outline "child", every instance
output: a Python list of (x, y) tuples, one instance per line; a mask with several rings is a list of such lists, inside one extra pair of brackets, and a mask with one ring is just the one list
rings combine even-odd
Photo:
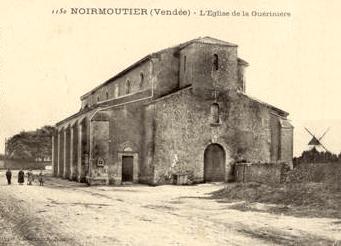
[(27, 179), (28, 177), (27, 185), (32, 185), (32, 184), (34, 177), (32, 172), (31, 169), (27, 172)]
[(38, 179), (40, 186), (43, 186), (44, 181), (43, 178), (43, 174), (41, 170), (38, 176)]

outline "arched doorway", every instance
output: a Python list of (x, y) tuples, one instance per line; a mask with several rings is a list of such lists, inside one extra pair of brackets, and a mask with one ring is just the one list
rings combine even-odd
[(218, 144), (211, 144), (205, 149), (204, 156), (204, 181), (207, 182), (212, 182), (225, 181), (225, 152), (222, 146)]

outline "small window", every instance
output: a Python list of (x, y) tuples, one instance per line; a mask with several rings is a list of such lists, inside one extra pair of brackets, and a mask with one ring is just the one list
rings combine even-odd
[(129, 94), (131, 91), (131, 84), (130, 80), (127, 80), (126, 85), (126, 94)]
[(115, 84), (114, 87), (114, 97), (117, 98), (119, 94), (119, 89), (117, 84)]
[(213, 103), (211, 106), (210, 110), (211, 116), (211, 121), (212, 119), (211, 123), (216, 124), (220, 123), (219, 118), (219, 104), (217, 103)]
[(217, 70), (219, 69), (219, 58), (217, 54), (214, 54), (214, 58), (213, 63), (214, 69)]
[(144, 74), (142, 73), (140, 73), (140, 79), (139, 88), (142, 89), (143, 89), (144, 85)]
[(184, 73), (186, 70), (186, 61), (187, 59), (185, 55), (183, 60), (184, 66), (183, 64), (184, 68)]
[(98, 103), (100, 101), (100, 97), (98, 95), (97, 100)]
[(109, 99), (109, 94), (107, 90), (106, 93), (106, 99)]

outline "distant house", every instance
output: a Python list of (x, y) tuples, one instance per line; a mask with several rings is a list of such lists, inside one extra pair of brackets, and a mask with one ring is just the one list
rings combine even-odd
[(208, 37), (200, 38), (148, 55), (81, 97), (81, 111), (55, 124), (57, 130), (53, 138), (53, 170), (55, 175), (92, 184), (100, 183), (117, 184), (124, 182), (136, 182), (154, 184), (168, 183), (170, 175), (175, 170), (191, 174), (194, 182), (227, 181), (233, 180), (233, 164), (241, 159), (250, 162), (286, 162), (291, 165), (293, 153), (293, 128), (287, 118), (288, 113), (278, 108), (250, 97), (245, 92), (246, 88), (244, 70), (249, 64), (237, 56), (237, 45)]

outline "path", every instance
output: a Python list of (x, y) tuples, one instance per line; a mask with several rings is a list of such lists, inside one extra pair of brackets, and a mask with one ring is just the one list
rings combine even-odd
[(211, 199), (209, 193), (222, 188), (224, 184), (204, 184), (193, 186), (159, 186), (155, 187), (139, 185), (116, 187), (101, 186), (93, 187), (57, 178), (49, 178), (45, 186), (41, 187), (36, 184), (32, 186), (20, 186), (16, 184), (10, 186), (6, 186), (3, 172), (0, 176), (0, 224), (4, 234), (0, 239), (4, 245), (57, 245), (233, 245), (333, 245), (333, 242), (341, 241), (341, 226), (340, 221), (326, 218), (301, 218), (258, 212), (244, 212), (228, 208), (232, 205)]

